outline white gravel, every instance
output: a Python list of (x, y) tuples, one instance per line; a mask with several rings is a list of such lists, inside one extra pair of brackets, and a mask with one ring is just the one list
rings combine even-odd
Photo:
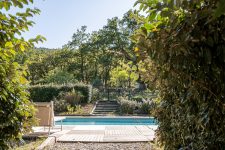
[(153, 150), (153, 149), (150, 143), (142, 142), (136, 142), (134, 143), (57, 143), (49, 148), (47, 149), (50, 150)]

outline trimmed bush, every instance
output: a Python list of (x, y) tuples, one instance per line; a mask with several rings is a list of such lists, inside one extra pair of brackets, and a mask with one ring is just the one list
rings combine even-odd
[(138, 110), (139, 106), (140, 108), (140, 103), (136, 102), (137, 101), (128, 100), (128, 98), (126, 97), (120, 97), (119, 100), (120, 108), (120, 112), (123, 113), (127, 114), (131, 114), (135, 113), (135, 110)]
[(59, 97), (57, 96), (61, 93), (59, 92), (70, 92), (74, 89), (77, 93), (80, 93), (82, 98), (81, 99), (81, 103), (86, 103), (91, 101), (92, 93), (92, 86), (83, 84), (73, 84), (69, 85), (38, 85), (30, 86), (29, 88), (30, 96), (30, 100), (32, 100), (34, 102), (48, 102), (55, 99), (54, 98), (54, 97)]
[(128, 98), (126, 97), (119, 97), (120, 111), (121, 113), (130, 114), (135, 114), (133, 113), (142, 114), (150, 114), (152, 110), (153, 110), (155, 106), (155, 102), (151, 99), (142, 99), (142, 101), (141, 102), (131, 99), (133, 100), (128, 100)]

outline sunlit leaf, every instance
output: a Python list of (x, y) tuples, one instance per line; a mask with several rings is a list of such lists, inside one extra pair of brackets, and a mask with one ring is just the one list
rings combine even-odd
[(6, 42), (5, 47), (8, 48), (13, 48), (14, 47), (12, 43), (13, 42)]

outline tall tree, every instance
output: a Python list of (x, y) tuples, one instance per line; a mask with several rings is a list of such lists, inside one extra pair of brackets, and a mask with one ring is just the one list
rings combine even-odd
[(80, 30), (79, 28), (76, 33), (74, 33), (72, 37), (72, 41), (71, 42), (70, 41), (68, 45), (75, 50), (77, 50), (79, 52), (80, 62), (80, 66), (81, 78), (84, 83), (85, 81), (85, 76), (84, 72), (85, 66), (85, 54), (87, 50), (87, 45), (84, 43), (88, 43), (87, 42), (89, 38), (89, 34), (87, 33), (86, 32), (87, 27), (86, 26), (82, 26)]

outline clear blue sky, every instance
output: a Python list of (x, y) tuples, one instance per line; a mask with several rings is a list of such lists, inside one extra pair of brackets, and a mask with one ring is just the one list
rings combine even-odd
[(107, 23), (107, 19), (111, 18), (116, 16), (120, 18), (130, 9), (132, 9), (133, 5), (136, 0), (34, 0), (34, 4), (30, 7), (38, 7), (41, 11), (41, 15), (35, 16), (33, 20), (36, 24), (29, 29), (31, 30), (23, 35), (26, 39), (34, 37), (39, 34), (47, 38), (46, 42), (36, 45), (37, 47), (58, 48), (70, 41), (72, 36), (75, 31), (83, 25), (86, 25), (88, 32), (96, 31), (101, 28)]

